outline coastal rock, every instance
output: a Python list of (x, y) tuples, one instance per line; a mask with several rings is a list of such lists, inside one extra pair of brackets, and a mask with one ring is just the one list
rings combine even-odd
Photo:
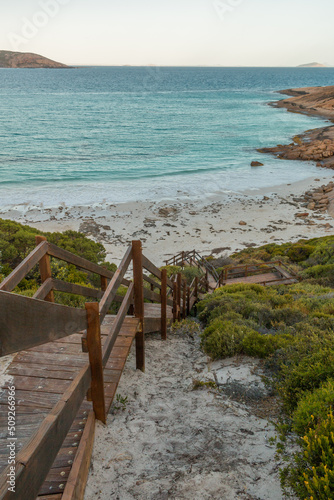
[(178, 213), (178, 209), (174, 207), (161, 207), (158, 212), (159, 216), (163, 217), (167, 217), (175, 215)]
[(308, 217), (309, 215), (309, 213), (305, 213), (307, 212), (303, 213), (299, 213), (295, 214), (295, 217), (302, 218)]
[(251, 164), (252, 167), (255, 167), (264, 166), (264, 164), (260, 162), (256, 161), (252, 161)]

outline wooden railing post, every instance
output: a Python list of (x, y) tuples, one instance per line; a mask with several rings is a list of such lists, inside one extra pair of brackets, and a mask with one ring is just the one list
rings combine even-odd
[(139, 318), (140, 322), (139, 325), (139, 329), (136, 335), (136, 368), (145, 372), (145, 348), (144, 325), (144, 302), (143, 279), (142, 252), (142, 248), (141, 241), (133, 241), (132, 244), (133, 271), (134, 285), (134, 311), (135, 317)]
[[(52, 278), (51, 267), (50, 258), (48, 254), (45, 254), (41, 259), (39, 262), (39, 266), (41, 278), (42, 283), (44, 283), (47, 279)], [(50, 302), (54, 302), (54, 293), (52, 289), (45, 298), (46, 301)], [(36, 247), (37, 246), (42, 242), (48, 240), (43, 236), (37, 235), (35, 239), (36, 243)]]
[(108, 286), (108, 280), (105, 276), (101, 276), (101, 289), (102, 291), (106, 291)]
[(178, 317), (178, 309), (177, 311), (178, 303), (178, 290), (177, 283), (176, 280), (173, 284), (173, 323), (175, 323), (177, 321)]
[(177, 320), (180, 321), (181, 319), (181, 299), (182, 281), (182, 277), (181, 273), (178, 273), (177, 276), (177, 305), (178, 309)]
[(187, 316), (191, 315), (190, 314), (190, 288), (188, 285), (187, 290)]
[(161, 272), (161, 337), (163, 340), (167, 340), (167, 271), (168, 270), (164, 269)]
[(97, 419), (101, 421), (105, 424), (106, 422), (106, 415), (104, 391), (103, 369), (102, 360), (102, 351), (100, 325), (99, 307), (99, 303), (87, 303), (85, 304), (87, 315), (87, 344), (89, 356), (89, 360), (91, 369), (91, 390), (88, 392), (92, 399), (94, 412)]
[(206, 292), (209, 292), (209, 285), (208, 274), (208, 270), (206, 270)]
[(183, 318), (184, 320), (187, 316), (187, 283), (185, 280), (183, 283)]

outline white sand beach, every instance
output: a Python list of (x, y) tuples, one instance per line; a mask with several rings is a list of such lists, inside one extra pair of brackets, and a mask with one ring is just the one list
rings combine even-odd
[[(300, 197), (307, 191), (328, 183), (333, 177), (333, 171), (319, 168), (319, 175), (290, 185), (282, 185), (259, 190), (227, 195), (223, 194), (205, 200), (179, 199), (157, 202), (137, 202), (114, 205), (99, 203), (89, 207), (81, 206), (68, 208), (65, 204), (58, 207), (19, 205), (0, 209), (0, 217), (27, 224), (43, 231), (53, 231), (78, 230), (106, 246), (109, 261), (119, 263), (128, 244), (135, 239), (142, 240), (144, 251), (158, 266), (163, 265), (164, 260), (180, 251), (196, 249), (204, 255), (230, 253), (248, 246), (291, 241), (296, 241), (302, 238), (321, 237), (332, 233), (333, 219), (330, 215), (311, 211), (306, 219), (294, 216), (306, 210)], [(264, 176), (266, 167), (262, 167)]]

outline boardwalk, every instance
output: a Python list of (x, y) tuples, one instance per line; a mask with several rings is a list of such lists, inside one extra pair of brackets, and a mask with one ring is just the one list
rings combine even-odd
[[(54, 407), (82, 367), (88, 363), (88, 354), (82, 352), (81, 334), (75, 334), (58, 341), (48, 343), (19, 353), (8, 368), (7, 373), (13, 377), (11, 384), (16, 386), (16, 421), (17, 453), (25, 445), (40, 426), (50, 410)], [(45, 482), (39, 492), (39, 496), (48, 495), (48, 500), (57, 500), (62, 493), (67, 499), (67, 483), (87, 426), (91, 438), (92, 418), (95, 422), (94, 415), (91, 411), (91, 403), (86, 400), (82, 405), (61, 448)], [(109, 409), (114, 398), (121, 375), (130, 349), (136, 334), (139, 322), (137, 318), (126, 318), (119, 335), (112, 350), (110, 358), (104, 370), (104, 385), (107, 411)], [(4, 387), (0, 400), (1, 407), (0, 454), (1, 473), (6, 466), (8, 457), (7, 441), (7, 391)], [(115, 318), (107, 316), (101, 330), (103, 346), (107, 336), (107, 332)], [(50, 497), (51, 493), (57, 495)]]
[[(186, 318), (199, 298), (215, 289), (218, 281), (220, 285), (236, 283), (285, 284), (298, 281), (298, 277), (290, 273), (280, 262), (254, 266), (239, 266), (226, 270), (220, 278), (210, 264), (195, 252), (184, 253), (173, 258), (173, 263), (193, 265), (202, 271), (202, 278), (195, 277), (189, 285), (180, 272), (168, 279), (166, 269), (160, 270), (142, 254), (140, 242), (135, 242), (128, 248), (118, 269), (114, 273), (50, 244), (41, 237), (37, 237), (37, 247), (0, 285), (0, 304), (3, 313), (0, 325), (1, 355), (17, 353), (6, 373), (12, 378), (10, 385), (15, 386), (16, 420), (15, 440), (16, 454), (15, 464), (16, 498), (24, 500), (79, 500), (83, 498), (94, 439), (95, 420), (106, 422), (129, 352), (134, 341), (136, 345), (136, 368), (145, 371), (145, 333), (160, 332), (162, 339), (167, 340), (167, 326), (173, 321)], [(0, 393), (0, 500), (13, 498), (8, 491), (8, 383)], [(52, 279), (50, 257), (60, 259), (90, 273), (101, 275), (101, 290)], [(40, 268), (41, 286), (32, 299), (11, 292), (37, 263)], [(84, 309), (55, 304), (54, 290), (89, 297), (97, 302), (86, 302)], [(132, 263), (133, 281), (124, 277)], [(113, 316), (108, 314), (112, 305), (117, 305), (118, 313)], [(125, 295), (118, 295), (121, 286), (126, 289)]]
[[(4, 314), (0, 325), (1, 355), (17, 353), (7, 370), (11, 386), (15, 386), (15, 453), (16, 499), (72, 500), (83, 498), (93, 444), (96, 419), (106, 422), (131, 346), (136, 341), (136, 368), (145, 371), (145, 333), (160, 332), (162, 339), (167, 339), (167, 327), (173, 320), (184, 318), (208, 284), (196, 278), (190, 286), (178, 276), (171, 280), (141, 253), (141, 242), (133, 242), (126, 252), (118, 270), (114, 273), (50, 244), (41, 237), (37, 237), (37, 247), (0, 285), (0, 305)], [(50, 257), (62, 260), (101, 277), (101, 290), (72, 284), (53, 279), (51, 274)], [(13, 498), (8, 491), (8, 384), (0, 390), (0, 499)], [(39, 264), (42, 284), (32, 299), (11, 292), (36, 264)], [(53, 290), (89, 297), (100, 302), (86, 302), (86, 310), (56, 304)], [(132, 262), (133, 280), (125, 279), (125, 273)], [(118, 313), (113, 316), (107, 314), (112, 304), (117, 305)], [(118, 295), (121, 285), (127, 290), (124, 296)]]

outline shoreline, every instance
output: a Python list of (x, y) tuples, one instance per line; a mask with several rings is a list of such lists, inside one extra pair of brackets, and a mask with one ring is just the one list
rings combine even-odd
[(182, 199), (177, 199), (172, 202), (132, 202), (115, 205), (97, 204), (92, 207), (69, 207), (63, 206), (52, 208), (26, 207), (25, 211), (11, 210), (0, 210), (0, 217), (29, 225), (46, 232), (73, 230), (79, 231), (100, 242), (106, 247), (108, 260), (117, 264), (122, 259), (127, 245), (134, 239), (142, 239), (144, 253), (159, 265), (163, 265), (165, 260), (179, 251), (197, 249), (201, 254), (218, 256), (251, 246), (256, 246), (268, 243), (278, 243), (328, 235), (334, 224), (333, 218), (327, 213), (310, 213), (309, 217), (299, 218), (296, 214), (305, 212), (304, 193), (329, 182), (334, 176), (329, 170), (319, 171), (319, 177), (313, 177), (287, 185), (282, 185), (246, 191), (242, 194), (224, 195), (216, 195), (207, 200), (191, 200), (186, 202)]

